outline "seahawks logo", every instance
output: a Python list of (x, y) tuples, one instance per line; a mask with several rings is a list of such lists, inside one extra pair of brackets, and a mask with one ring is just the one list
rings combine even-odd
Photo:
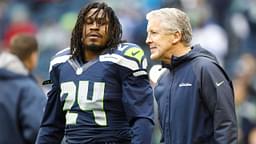
[(135, 47), (131, 48), (130, 48), (126, 51), (125, 51), (124, 55), (129, 57), (137, 59), (140, 63), (141, 62), (144, 55), (144, 51), (140, 48)]

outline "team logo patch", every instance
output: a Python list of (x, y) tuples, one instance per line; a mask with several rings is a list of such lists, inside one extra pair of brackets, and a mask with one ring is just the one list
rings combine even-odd
[(134, 58), (138, 60), (140, 63), (142, 60), (143, 55), (144, 57), (144, 51), (142, 49), (135, 47), (131, 48), (130, 48), (126, 51), (125, 51), (124, 55), (130, 57)]
[(179, 87), (191, 87), (193, 85), (190, 83), (181, 83), (180, 82)]

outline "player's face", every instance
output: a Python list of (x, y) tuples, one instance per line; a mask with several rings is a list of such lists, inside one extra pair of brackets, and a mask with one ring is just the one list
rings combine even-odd
[(172, 45), (173, 34), (167, 32), (161, 25), (160, 21), (155, 19), (151, 19), (148, 21), (147, 30), (147, 37), (146, 42), (150, 49), (151, 54), (150, 58), (153, 60), (162, 60), (166, 57), (169, 57), (167, 51), (169, 51), (171, 49)]
[(85, 46), (89, 46), (97, 48), (98, 47), (103, 47), (107, 44), (108, 38), (108, 27), (109, 21), (108, 23), (108, 18), (103, 16), (103, 10), (99, 10), (98, 14), (94, 12), (98, 9), (94, 8), (90, 10), (85, 17), (85, 20), (83, 28), (83, 42)]

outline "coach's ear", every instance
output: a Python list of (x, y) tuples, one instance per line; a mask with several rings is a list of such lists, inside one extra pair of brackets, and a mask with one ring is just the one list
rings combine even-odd
[(172, 36), (172, 44), (176, 44), (181, 41), (181, 38), (182, 36), (181, 32), (177, 31), (176, 32), (171, 34)]

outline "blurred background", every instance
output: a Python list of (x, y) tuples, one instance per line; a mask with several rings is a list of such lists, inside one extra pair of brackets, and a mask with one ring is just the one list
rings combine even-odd
[[(199, 43), (205, 48), (215, 54), (222, 65), (231, 77), (234, 83), (235, 93), (235, 100), (237, 109), (237, 116), (239, 124), (239, 140), (240, 144), (256, 144), (256, 62), (255, 58), (256, 54), (256, 0), (97, 0), (105, 2), (115, 10), (121, 22), (123, 29), (123, 39), (139, 44), (146, 52), (149, 57), (149, 51), (145, 43), (146, 35), (146, 26), (147, 22), (145, 18), (146, 13), (151, 10), (163, 7), (174, 7), (179, 8), (187, 12), (191, 20), (193, 31), (193, 44)], [(38, 66), (34, 73), (37, 77), (40, 84), (42, 80), (48, 79), (48, 69), (51, 58), (56, 52), (69, 46), (70, 40), (71, 32), (76, 20), (77, 15), (81, 7), (91, 0), (0, 0), (0, 51), (8, 51), (10, 40), (16, 33), (29, 33), (35, 35), (39, 43), (40, 56)], [(157, 123), (154, 135), (154, 144), (158, 144), (161, 136)], [(42, 86), (46, 94), (49, 88)], [(157, 63), (150, 62), (150, 68)]]

